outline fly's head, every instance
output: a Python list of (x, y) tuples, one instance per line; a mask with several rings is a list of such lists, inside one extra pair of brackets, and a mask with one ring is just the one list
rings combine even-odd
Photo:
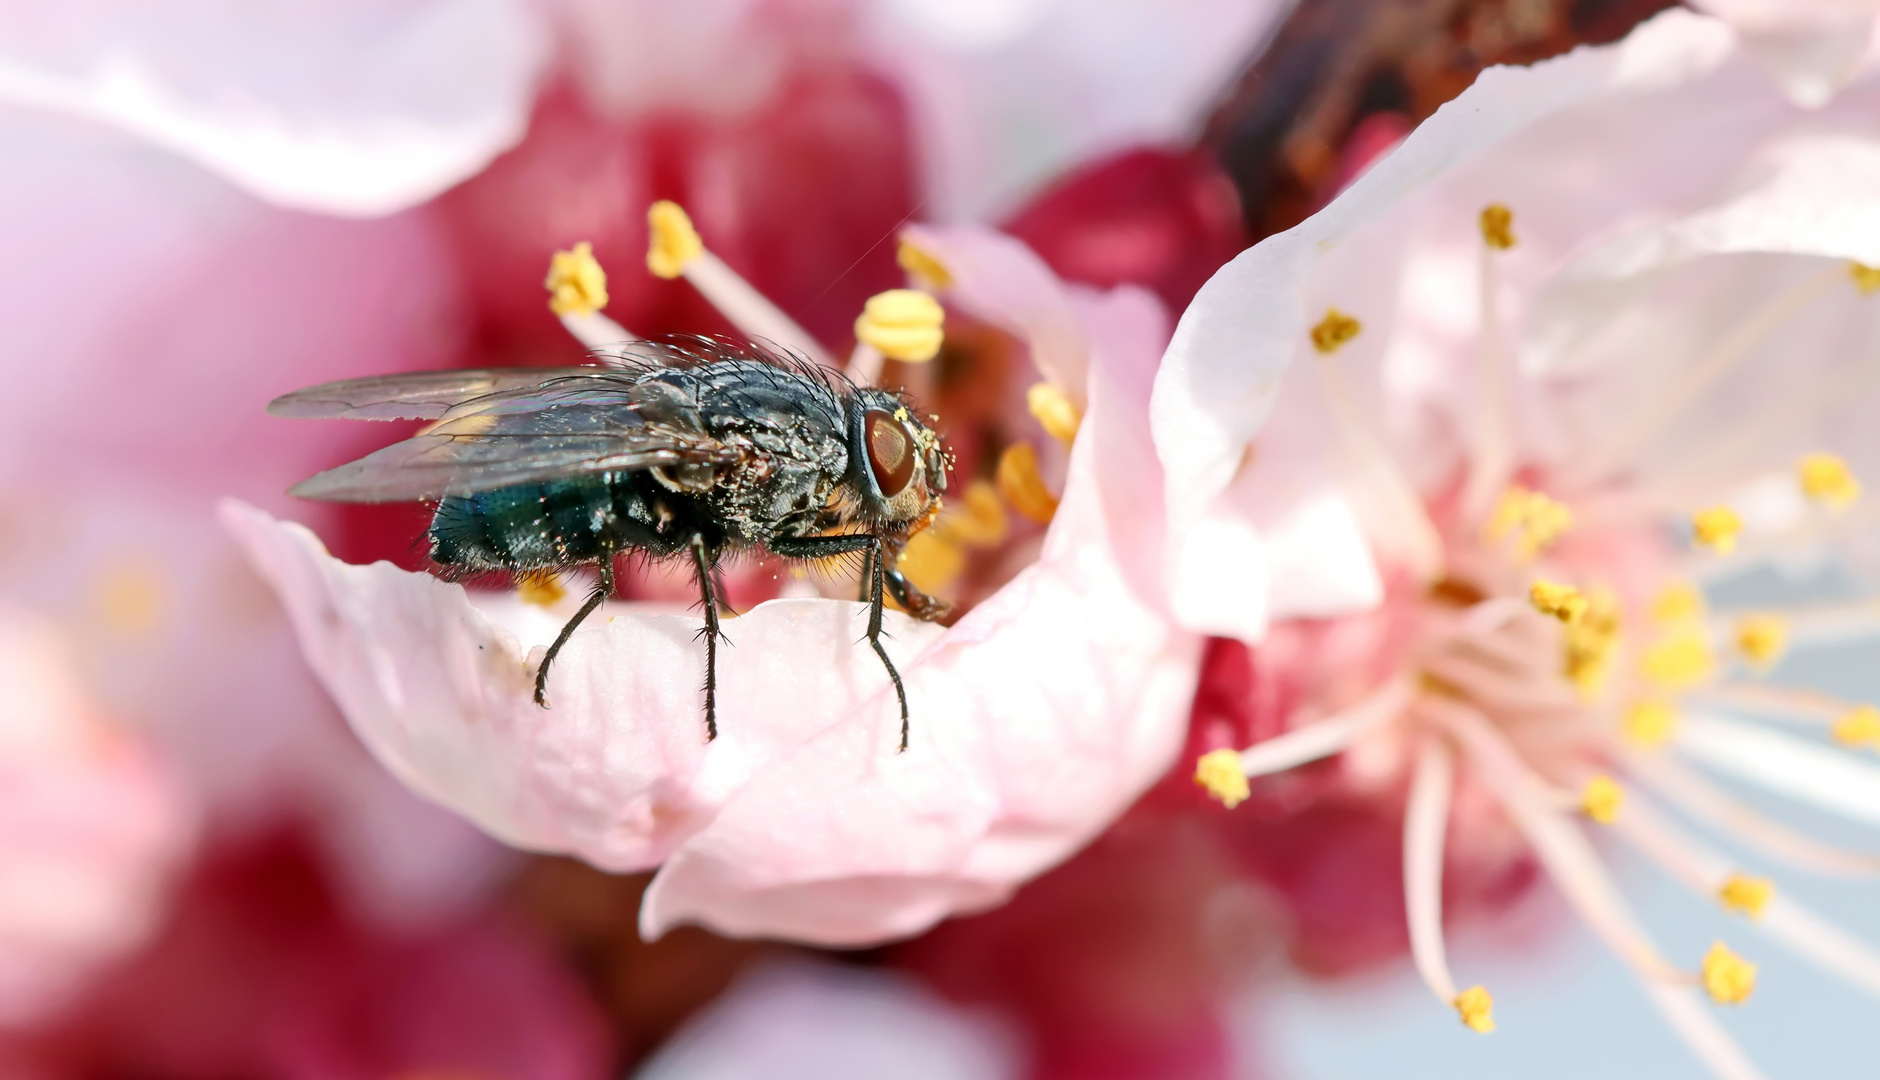
[(910, 406), (893, 394), (870, 388), (857, 391), (849, 406), (848, 434), (850, 466), (847, 481), (859, 494), (860, 517), (884, 532), (906, 536), (918, 530), (938, 512), (949, 460), (936, 432), (922, 423)]

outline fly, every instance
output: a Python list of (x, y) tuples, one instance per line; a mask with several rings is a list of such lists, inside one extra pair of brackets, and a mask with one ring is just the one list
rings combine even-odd
[(270, 402), (268, 412), (282, 417), (433, 421), (416, 436), (300, 482), (289, 493), (305, 498), (341, 502), (425, 501), (435, 505), (428, 536), (433, 561), (448, 578), (501, 570), (520, 575), (595, 565), (598, 583), (550, 646), (536, 672), (534, 701), (547, 709), (550, 665), (576, 629), (615, 589), (615, 559), (625, 552), (690, 562), (704, 608), (707, 672), (704, 690), (707, 739), (717, 737), (715, 655), (720, 637), (717, 568), (726, 557), (749, 551), (802, 561), (861, 554), (868, 642), (887, 670), (900, 703), (902, 751), (908, 746), (908, 709), (903, 683), (881, 642), (884, 593), (923, 621), (942, 617), (945, 605), (918, 592), (894, 566), (908, 538), (937, 514), (949, 460), (937, 436), (897, 394), (855, 385), (821, 365), (717, 339), (636, 344), (618, 365), (421, 372), (342, 381), (299, 390)]

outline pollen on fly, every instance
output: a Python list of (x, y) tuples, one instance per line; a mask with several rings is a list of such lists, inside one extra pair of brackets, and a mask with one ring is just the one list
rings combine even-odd
[(716, 650), (720, 636), (718, 566), (727, 557), (749, 551), (809, 562), (861, 558), (864, 600), (870, 604), (867, 639), (892, 679), (901, 711), (901, 750), (909, 743), (905, 687), (881, 643), (885, 593), (918, 619), (938, 619), (946, 607), (913, 588), (895, 567), (905, 542), (937, 513), (950, 458), (937, 437), (898, 394), (855, 385), (830, 369), (795, 357), (711, 337), (633, 343), (610, 366), (425, 372), (346, 380), (299, 390), (272, 401), (268, 412), (283, 417), (434, 421), (416, 436), (315, 476), (290, 489), (299, 497), (340, 502), (434, 502), (428, 536), (433, 560), (447, 576), (503, 571), (521, 576), (594, 565), (599, 579), (591, 594), (549, 647), (536, 674), (535, 701), (546, 709), (551, 663), (575, 630), (614, 590), (618, 555), (689, 562), (701, 595), (707, 654), (705, 713), (708, 740), (716, 737)]

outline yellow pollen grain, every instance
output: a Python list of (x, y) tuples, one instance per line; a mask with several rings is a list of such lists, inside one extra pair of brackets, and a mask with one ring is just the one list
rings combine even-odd
[(1607, 588), (1597, 588), (1588, 593), (1586, 610), (1579, 619), (1568, 624), (1565, 632), (1563, 673), (1575, 686), (1583, 698), (1591, 700), (1603, 689), (1621, 639), (1622, 615), (1617, 595)]
[(1808, 498), (1827, 507), (1833, 512), (1840, 512), (1857, 500), (1861, 491), (1861, 485), (1844, 460), (1834, 454), (1818, 453), (1802, 458), (1797, 467), (1799, 486)]
[(1880, 291), (1880, 269), (1855, 261), (1849, 263), (1850, 276), (1862, 295), (1872, 295)]
[(1231, 749), (1218, 749), (1201, 755), (1197, 761), (1194, 782), (1231, 809), (1250, 797), (1250, 786), (1241, 766), (1239, 753)]
[(915, 287), (934, 291), (945, 291), (953, 285), (953, 276), (940, 259), (911, 241), (904, 238), (900, 241), (897, 253), (897, 261)]
[(927, 293), (910, 289), (891, 289), (875, 295), (866, 302), (863, 313), (855, 320), (854, 331), (857, 339), (877, 349), (885, 356), (898, 361), (912, 363), (925, 362), (937, 355), (944, 340), (944, 311), (939, 302)]
[(1673, 582), (1662, 589), (1651, 603), (1650, 612), (1653, 619), (1664, 624), (1674, 624), (1700, 618), (1706, 609), (1702, 592), (1687, 582)]
[(1849, 710), (1835, 720), (1830, 730), (1833, 738), (1843, 745), (1853, 747), (1864, 746), (1880, 748), (1880, 710), (1870, 704), (1860, 704)]
[(1513, 214), (1510, 208), (1503, 204), (1495, 203), (1487, 206), (1481, 211), (1479, 222), (1483, 238), (1488, 247), (1498, 250), (1506, 250), (1515, 246), (1516, 239), (1512, 231)]
[(704, 253), (704, 245), (688, 214), (676, 203), (661, 199), (650, 206), (647, 213), (650, 235), (646, 262), (650, 273), (664, 279), (675, 279), (683, 273), (687, 265)]
[(1035, 384), (1027, 391), (1027, 406), (1030, 413), (1051, 436), (1067, 446), (1073, 442), (1081, 422), (1081, 414), (1061, 388), (1047, 381)]
[(1641, 670), (1648, 679), (1668, 690), (1684, 689), (1705, 681), (1715, 670), (1716, 658), (1705, 633), (1699, 627), (1688, 627), (1673, 632), (1646, 649), (1641, 659)]
[(996, 471), (996, 485), (1008, 504), (1023, 516), (1040, 524), (1048, 524), (1056, 512), (1058, 501), (1045, 485), (1040, 473), (1036, 452), (1029, 443), (1020, 442), (1007, 447), (1000, 457)]
[(1720, 554), (1727, 554), (1734, 550), (1738, 536), (1742, 530), (1742, 521), (1738, 514), (1729, 507), (1720, 505), (1701, 510), (1693, 514), (1691, 521), (1694, 541), (1699, 545), (1710, 549)]
[(1492, 997), (1482, 985), (1475, 985), (1461, 992), (1452, 1003), (1464, 1025), (1479, 1033), (1492, 1033), (1495, 1029)]
[(1362, 328), (1360, 321), (1339, 311), (1332, 307), (1310, 333), (1312, 344), (1320, 354), (1329, 355), (1334, 353), (1345, 344), (1358, 336)]
[(1581, 810), (1591, 820), (1602, 825), (1611, 825), (1616, 821), (1626, 799), (1624, 788), (1610, 776), (1598, 774), (1588, 779), (1583, 787), (1581, 795)]
[(1639, 749), (1656, 749), (1667, 743), (1675, 736), (1681, 716), (1671, 704), (1661, 701), (1646, 701), (1634, 704), (1627, 712), (1623, 720), (1622, 731), (1627, 741)]
[(1730, 912), (1758, 919), (1774, 894), (1774, 887), (1771, 879), (1732, 872), (1718, 888), (1717, 895), (1719, 902)]
[(1530, 589), (1530, 601), (1535, 610), (1569, 624), (1576, 622), (1586, 613), (1588, 602), (1585, 596), (1577, 589), (1571, 586), (1543, 579), (1535, 581)]
[(606, 274), (592, 253), (591, 243), (584, 241), (576, 244), (572, 250), (554, 252), (545, 285), (550, 294), (549, 307), (558, 316), (592, 314), (604, 308), (609, 301)]
[(1754, 666), (1767, 667), (1778, 662), (1786, 650), (1789, 629), (1785, 620), (1774, 615), (1751, 615), (1739, 619), (1734, 629), (1735, 641), (1738, 649)]
[(1715, 942), (1704, 956), (1701, 971), (1701, 982), (1707, 994), (1718, 1004), (1741, 1004), (1754, 992), (1757, 966), (1746, 961), (1721, 942)]
[(566, 595), (566, 590), (563, 586), (558, 575), (551, 571), (522, 575), (517, 582), (517, 595), (523, 602), (543, 608), (551, 608), (562, 600)]

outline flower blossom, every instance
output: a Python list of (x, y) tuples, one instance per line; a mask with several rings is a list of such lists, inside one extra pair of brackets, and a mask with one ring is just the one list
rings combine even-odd
[(37, 1022), (68, 1004), (96, 969), (141, 945), (160, 919), (170, 878), (195, 847), (195, 811), (177, 778), (139, 740), (107, 723), (84, 698), (71, 658), (49, 623), (8, 609), (0, 617), (0, 815), (0, 997), (0, 1029)]
[[(1138, 288), (1099, 292), (1063, 285), (1024, 245), (983, 229), (910, 228), (901, 251), (913, 291), (879, 296), (860, 317), (849, 373), (871, 379), (892, 359), (916, 381), (935, 342), (909, 324), (944, 315), (932, 299), (1009, 331), (1027, 346), (1038, 376), (1012, 394), (1044, 439), (1071, 446), (1000, 455), (998, 487), (1016, 510), (1048, 519), (1031, 562), (948, 627), (888, 614), (890, 642), (912, 711), (913, 747), (897, 754), (895, 696), (861, 639), (866, 605), (799, 594), (769, 601), (725, 623), (732, 646), (718, 660), (718, 739), (706, 742), (698, 724), (704, 655), (695, 640), (698, 618), (643, 604), (614, 604), (571, 637), (555, 666), (553, 709), (532, 703), (532, 673), (572, 602), (475, 593), (382, 563), (360, 568), (333, 560), (309, 531), (232, 503), (222, 516), (287, 606), (309, 661), (366, 744), (396, 776), (517, 847), (574, 853), (607, 870), (661, 867), (641, 910), (648, 936), (689, 920), (723, 931), (852, 946), (915, 933), (953, 912), (989, 906), (1090, 839), (1166, 768), (1180, 744), (1199, 640), (1173, 626), (1159, 606), (1162, 491), (1147, 426), (1148, 385), (1167, 330), (1160, 304)], [(822, 347), (715, 257), (676, 206), (656, 204), (649, 269), (685, 278), (744, 332), (814, 356)], [(550, 282), (567, 327), (593, 346), (629, 333), (575, 297), (585, 269), (565, 258)], [(972, 516), (1001, 515), (992, 483), (959, 476)], [(942, 514), (940, 547), (969, 542)], [(1045, 477), (1062, 467), (1061, 494)]]
[(1735, 864), (1674, 825), (1668, 806), (1791, 869), (1870, 875), (1880, 862), (1779, 825), (1715, 786), (1708, 768), (1859, 821), (1878, 819), (1875, 709), (1786, 686), (1771, 677), (1785, 651), (1877, 631), (1870, 606), (1710, 611), (1702, 586), (1757, 563), (1835, 557), (1870, 568), (1874, 505), (1861, 488), (1880, 472), (1871, 416), (1880, 396), (1872, 352), (1880, 342), (1880, 221), (1870, 196), (1880, 171), (1880, 80), (1859, 80), (1813, 112), (1786, 100), (1725, 23), (1678, 11), (1646, 23), (1624, 41), (1520, 69), (1492, 69), (1310, 220), (1247, 251), (1208, 282), (1180, 322), (1154, 389), (1153, 430), (1168, 476), (1171, 603), (1184, 624), (1266, 649), (1305, 646), (1283, 670), (1284, 730), (1249, 746), (1215, 744), (1195, 762), (1195, 779), (1231, 808), (1300, 764), (1323, 759), (1342, 791), (1384, 802), (1408, 790), (1402, 822), (1403, 890), (1412, 956), (1428, 988), (1475, 1031), (1494, 1029), (1493, 997), (1451, 975), (1442, 940), (1445, 874), (1462, 862), (1535, 860), (1589, 927), (1635, 972), (1652, 1001), (1720, 1077), (1759, 1076), (1702, 1001), (1739, 1004), (1754, 990), (1755, 963), (1722, 941), (1701, 956), (1663, 955), (1633, 917), (1587, 830), (1612, 830), (1693, 890), (1861, 989), (1880, 994), (1880, 954), (1807, 910), (1768, 872)]
[(1692, 7), (1730, 22), (1748, 48), (1764, 63), (1796, 104), (1813, 107), (1827, 102), (1837, 90), (1855, 78), (1862, 67), (1870, 65), (1876, 25), (1880, 23), (1880, 4), (1873, 0), (1694, 0)]

